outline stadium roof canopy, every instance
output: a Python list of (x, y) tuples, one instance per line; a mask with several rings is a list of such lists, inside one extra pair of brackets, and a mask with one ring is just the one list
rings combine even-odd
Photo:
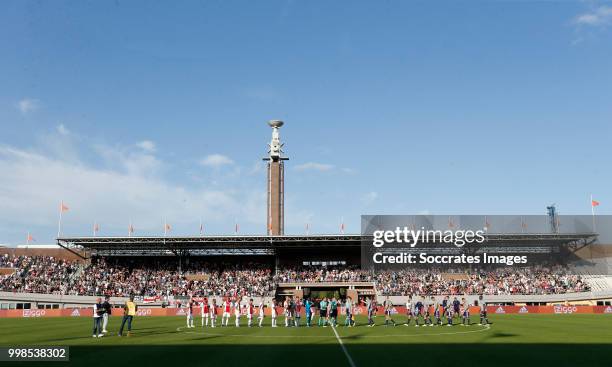
[[(337, 234), (335, 235), (290, 235), (276, 236), (254, 235), (208, 236), (184, 237), (173, 236), (127, 237), (63, 237), (57, 239), (57, 244), (73, 252), (85, 250), (103, 256), (154, 256), (191, 254), (192, 255), (221, 255), (225, 254), (260, 255), (271, 255), (280, 249), (311, 249), (325, 247), (339, 247), (356, 249), (371, 241), (371, 237), (357, 234)], [(577, 249), (593, 243), (598, 235), (594, 233), (562, 233), (558, 234), (550, 233), (490, 234), (485, 234), (487, 246), (504, 245), (531, 246), (545, 246), (566, 245)]]

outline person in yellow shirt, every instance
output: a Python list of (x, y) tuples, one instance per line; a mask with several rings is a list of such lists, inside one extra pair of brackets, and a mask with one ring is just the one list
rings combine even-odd
[(118, 335), (120, 338), (123, 334), (123, 330), (126, 322), (127, 322), (128, 330), (127, 337), (131, 336), (131, 327), (132, 321), (137, 311), (137, 306), (134, 301), (134, 296), (132, 295), (129, 300), (125, 303), (124, 308), (124, 314), (121, 325)]

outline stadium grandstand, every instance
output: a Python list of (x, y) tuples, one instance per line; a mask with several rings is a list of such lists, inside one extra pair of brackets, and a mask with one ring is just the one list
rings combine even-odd
[[(473, 298), (480, 294), (486, 294), (490, 303), (513, 305), (543, 305), (563, 303), (590, 305), (609, 305), (612, 298), (612, 276), (581, 274), (560, 265), (544, 267), (481, 269), (453, 272), (429, 270), (369, 270), (360, 268), (360, 249), (363, 235), (291, 236), (217, 236), (195, 237), (97, 237), (61, 238), (57, 241), (63, 247), (56, 249), (0, 249), (0, 306), (5, 309), (18, 308), (56, 308), (89, 306), (96, 295), (109, 295), (117, 303), (134, 294), (138, 300), (153, 307), (173, 307), (185, 302), (191, 296), (207, 296), (221, 301), (226, 295), (268, 300), (288, 295), (315, 298), (331, 295), (342, 297), (349, 295), (354, 299), (389, 296), (396, 304), (402, 304), (409, 295), (465, 295)], [(576, 236), (554, 235), (549, 240), (567, 245), (579, 240), (588, 241), (589, 235)], [(523, 236), (519, 243), (532, 243), (535, 236)]]

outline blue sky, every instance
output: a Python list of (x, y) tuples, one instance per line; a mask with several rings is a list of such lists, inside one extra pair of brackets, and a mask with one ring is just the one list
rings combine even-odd
[(612, 59), (612, 2), (454, 1), (450, 2), (204, 1), (180, 3), (133, 1), (61, 2), (5, 1), (0, 4), (0, 173), (0, 243), (22, 244), (29, 230), (39, 243), (50, 243), (57, 233), (57, 206), (62, 198), (71, 209), (64, 217), (64, 235), (89, 235), (94, 221), (101, 223), (101, 235), (125, 235), (131, 219), (138, 235), (161, 234), (164, 220), (172, 224), (174, 235), (196, 234), (202, 217), (208, 234), (231, 233), (237, 221), (243, 233), (265, 233), (265, 170), (261, 161), (271, 134), (265, 122), (277, 117), (287, 122), (280, 132), (288, 157), (286, 180), (286, 233), (303, 233), (307, 221), (315, 233), (337, 233), (343, 217), (349, 232), (358, 232), (360, 214), (544, 214), (547, 204), (556, 203), (561, 214), (590, 214), (589, 193), (601, 202), (598, 213), (611, 215)]

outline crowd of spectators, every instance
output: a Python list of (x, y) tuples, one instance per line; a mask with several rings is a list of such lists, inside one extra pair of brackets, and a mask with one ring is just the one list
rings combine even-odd
[(356, 267), (349, 266), (341, 268), (336, 267), (328, 268), (315, 268), (311, 267), (287, 268), (279, 269), (274, 276), (274, 282), (279, 283), (310, 282), (370, 282), (375, 281), (375, 277), (372, 272), (360, 270)]
[(126, 296), (135, 295), (152, 297), (202, 295), (226, 296), (242, 295), (253, 296), (271, 296), (278, 283), (308, 282), (370, 282), (375, 284), (378, 292), (384, 295), (451, 295), (474, 294), (497, 295), (528, 294), (552, 294), (589, 291), (590, 287), (580, 276), (570, 274), (566, 269), (559, 266), (501, 269), (464, 272), (458, 277), (432, 270), (366, 271), (353, 267), (314, 268), (308, 267), (279, 269), (274, 273), (270, 265), (250, 262), (212, 262), (208, 260), (196, 260), (183, 264), (168, 260), (140, 258), (134, 259), (121, 258), (110, 260), (101, 258), (93, 259), (88, 265), (46, 256), (20, 256), (0, 255), (0, 268), (14, 268), (13, 272), (0, 276), (0, 291), (56, 294)]
[(6, 274), (0, 276), (0, 289), (4, 291), (15, 292), (57, 294), (64, 294), (67, 292), (70, 280), (77, 270), (79, 265), (75, 262), (56, 258), (49, 256), (13, 256), (6, 254), (0, 256), (0, 268), (15, 268), (14, 272)]
[(376, 277), (377, 290), (385, 295), (443, 295), (447, 294), (454, 295), (470, 294), (501, 295), (526, 294), (532, 295), (547, 294), (555, 294), (590, 291), (590, 286), (578, 275), (570, 274), (566, 269), (556, 266), (544, 268), (540, 267), (485, 270), (467, 272), (464, 277), (454, 277), (440, 272), (432, 271), (427, 272), (402, 270), (393, 272), (389, 271), (379, 272)]
[(81, 276), (76, 279), (70, 290), (70, 294), (90, 295), (127, 296), (131, 294), (155, 297), (171, 296), (202, 295), (232, 296), (239, 294), (254, 296), (266, 296), (274, 289), (270, 268), (259, 264), (251, 263), (244, 264), (216, 263), (201, 261), (194, 261), (179, 266), (176, 262), (152, 261), (106, 261), (102, 259), (97, 259), (88, 266)]

